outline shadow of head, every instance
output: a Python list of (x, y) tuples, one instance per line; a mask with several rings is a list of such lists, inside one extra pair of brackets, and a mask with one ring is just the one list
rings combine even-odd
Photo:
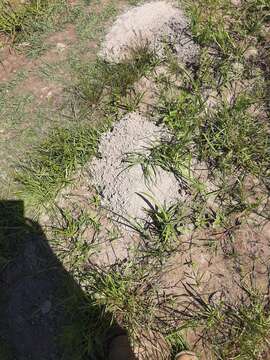
[(94, 300), (90, 295), (86, 295), (72, 275), (66, 271), (52, 250), (40, 225), (36, 222), (25, 218), (23, 201), (0, 201), (0, 282), (1, 286), (0, 301), (0, 360), (11, 359), (53, 360), (58, 359), (98, 359), (107, 358), (108, 340), (117, 333), (125, 333), (114, 322), (111, 316), (95, 304)]

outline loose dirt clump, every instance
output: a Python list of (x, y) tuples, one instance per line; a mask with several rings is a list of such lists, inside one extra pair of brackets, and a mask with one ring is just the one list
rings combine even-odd
[(142, 153), (147, 154), (147, 148), (156, 141), (160, 140), (162, 136), (166, 136), (166, 131), (162, 128), (147, 120), (137, 113), (131, 113), (118, 122), (114, 127), (112, 131), (106, 134), (102, 137), (99, 149), (101, 159), (95, 159), (91, 164), (92, 182), (102, 195), (103, 205), (115, 213), (124, 217), (139, 218), (144, 218), (145, 214), (144, 210), (147, 206), (146, 202), (141, 198), (139, 194), (147, 197), (150, 202), (156, 201), (160, 204), (168, 204), (174, 202), (180, 198), (179, 185), (174, 175), (165, 171), (160, 168), (156, 168), (156, 174), (148, 180), (144, 177), (143, 171), (140, 164), (131, 165), (126, 161), (129, 154), (136, 153)]
[(123, 14), (118, 18), (111, 29), (106, 36), (104, 44), (100, 54), (108, 61), (120, 62), (129, 57), (132, 53), (131, 49), (147, 45), (155, 50), (157, 54), (162, 56), (166, 47), (174, 52), (181, 61), (188, 62), (193, 62), (197, 54), (198, 48), (192, 40), (188, 30), (188, 21), (183, 13), (180, 9), (176, 8), (164, 1), (157, 1), (148, 3), (134, 8)]

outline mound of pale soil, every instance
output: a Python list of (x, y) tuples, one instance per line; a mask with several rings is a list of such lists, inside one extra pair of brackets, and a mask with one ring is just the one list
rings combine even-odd
[(180, 198), (179, 185), (174, 175), (158, 168), (156, 176), (147, 181), (144, 177), (142, 169), (139, 164), (128, 167), (129, 164), (125, 161), (128, 153), (147, 153), (147, 148), (156, 141), (160, 140), (162, 134), (166, 133), (165, 129), (157, 126), (136, 113), (131, 113), (115, 124), (113, 130), (102, 137), (99, 149), (101, 155), (101, 159), (95, 159), (91, 164), (92, 182), (101, 193), (103, 205), (115, 213), (125, 217), (140, 218), (145, 218), (144, 208), (147, 208), (147, 203), (137, 194), (148, 194), (161, 204), (169, 204), (174, 202)]
[(147, 44), (156, 50), (158, 54), (162, 54), (162, 50), (165, 46), (170, 48), (178, 56), (179, 60), (186, 62), (192, 62), (196, 57), (198, 48), (192, 40), (190, 35), (187, 30), (188, 26), (188, 22), (184, 14), (180, 9), (176, 8), (164, 1), (157, 1), (148, 3), (134, 8), (130, 10), (118, 17), (111, 29), (106, 36), (100, 55), (109, 61), (119, 62), (130, 56), (131, 52), (130, 50), (141, 46)]

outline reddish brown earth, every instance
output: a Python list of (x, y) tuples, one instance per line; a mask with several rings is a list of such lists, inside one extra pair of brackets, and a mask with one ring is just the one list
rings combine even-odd
[(11, 46), (7, 45), (7, 46), (1, 49), (0, 50), (0, 83), (9, 81), (16, 73), (19, 70), (25, 68), (25, 67), (29, 62), (26, 57), (22, 54), (21, 54), (13, 48)]
[(37, 59), (27, 58), (24, 52), (24, 48), (27, 48), (27, 44), (23, 44), (16, 49), (9, 44), (0, 49), (0, 83), (10, 81), (15, 76), (18, 71), (22, 70), (31, 71), (35, 70), (44, 63), (52, 64), (57, 61), (58, 62), (65, 59), (67, 55), (67, 51), (70, 46), (71, 45), (76, 42), (77, 38), (75, 29), (74, 25), (71, 24), (66, 27), (66, 29), (60, 32), (56, 32), (51, 35), (45, 40), (45, 44), (49, 45), (51, 47), (46, 51)]

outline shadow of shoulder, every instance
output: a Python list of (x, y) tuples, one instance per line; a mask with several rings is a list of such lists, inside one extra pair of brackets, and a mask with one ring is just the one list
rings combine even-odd
[(62, 359), (100, 359), (105, 358), (104, 346), (108, 332), (108, 328), (112, 326), (113, 322), (109, 315), (104, 315), (104, 311), (94, 304), (93, 299), (86, 295), (79, 285), (65, 269), (52, 250), (40, 225), (24, 217), (24, 205), (22, 201), (6, 201), (0, 201), (0, 282), (1, 286), (0, 301), (0, 358), (4, 360), (9, 359), (55, 360)]

